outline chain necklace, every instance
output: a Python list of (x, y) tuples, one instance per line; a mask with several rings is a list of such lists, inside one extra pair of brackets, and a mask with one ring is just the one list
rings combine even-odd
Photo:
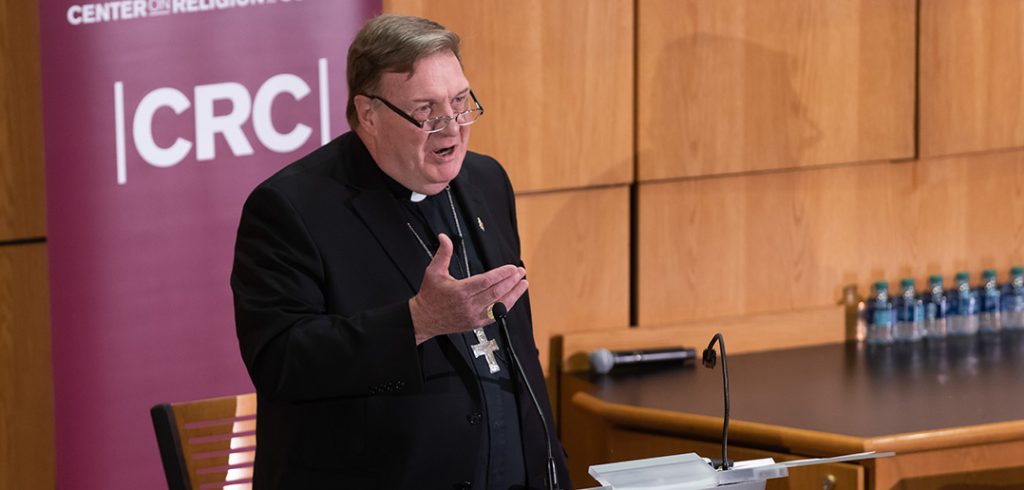
[[(445, 190), (455, 224), (456, 230), (456, 236), (460, 239), (464, 269), (467, 278), (471, 276), (469, 265), (467, 248), (458, 218), (451, 191), (450, 186), (446, 186)], [(424, 241), (416, 231), (414, 227), (407, 220), (406, 225), (428, 256), (432, 261), (434, 255)]]

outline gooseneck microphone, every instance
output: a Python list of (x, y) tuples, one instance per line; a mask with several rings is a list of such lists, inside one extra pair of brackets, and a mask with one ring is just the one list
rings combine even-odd
[(559, 490), (557, 471), (554, 462), (550, 432), (550, 428), (540, 404), (526, 376), (525, 372), (512, 344), (506, 320), (507, 310), (503, 303), (499, 301), (493, 305), (492, 312), (499, 325), (508, 347), (511, 359), (518, 371), (529, 394), (540, 419), (545, 438), (547, 455), (547, 490)]
[(728, 470), (731, 466), (727, 456), (728, 430), (730, 406), (729, 397), (729, 384), (727, 364), (726, 349), (724, 343), (724, 339), (721, 333), (716, 333), (702, 354), (702, 364), (709, 369), (713, 369), (716, 363), (716, 353), (714, 349), (714, 345), (717, 341), (721, 350), (723, 381), (724, 401), (723, 433), (722, 438), (722, 462), (721, 469)]
[(606, 374), (616, 367), (642, 364), (665, 363), (684, 363), (689, 360), (696, 359), (696, 353), (694, 348), (673, 347), (672, 348), (652, 349), (629, 351), (612, 351), (602, 348), (592, 351), (589, 356), (590, 364), (594, 371), (600, 374)]

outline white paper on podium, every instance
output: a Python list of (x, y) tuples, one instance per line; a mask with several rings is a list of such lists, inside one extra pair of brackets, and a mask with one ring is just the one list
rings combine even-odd
[(591, 466), (589, 472), (601, 485), (618, 490), (695, 490), (717, 486), (716, 472), (707, 461), (694, 453), (683, 454)]
[(777, 463), (770, 458), (737, 462), (729, 471), (717, 471), (711, 467), (709, 460), (692, 453), (591, 466), (589, 472), (603, 487), (598, 488), (606, 490), (704, 490), (722, 487), (731, 490), (756, 490), (763, 489), (767, 479), (788, 477), (788, 468), (891, 456), (895, 453), (864, 452), (829, 458), (815, 458)]

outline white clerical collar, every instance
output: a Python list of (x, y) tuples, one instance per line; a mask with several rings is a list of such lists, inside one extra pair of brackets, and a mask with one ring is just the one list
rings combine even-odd
[(412, 193), (411, 191), (410, 201), (414, 203), (418, 203), (424, 200), (427, 196), (424, 194), (418, 193), (413, 191)]

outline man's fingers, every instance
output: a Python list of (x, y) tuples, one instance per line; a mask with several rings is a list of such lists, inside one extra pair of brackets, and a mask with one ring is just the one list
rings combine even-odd
[(527, 289), (529, 284), (527, 280), (522, 276), (516, 275), (512, 279), (505, 281), (477, 296), (473, 298), (474, 310), (480, 312), (480, 322), (477, 326), (482, 326), (494, 321), (485, 315), (487, 310), (495, 304), (499, 302), (506, 306), (506, 311), (510, 310)]
[(492, 304), (506, 295), (519, 282), (525, 277), (525, 271), (520, 269), (502, 279), (488, 288), (478, 292), (471, 297), (470, 301), (474, 303), (478, 306), (482, 305), (485, 306)]
[(525, 271), (513, 265), (505, 265), (480, 274), (476, 275), (461, 281), (462, 285), (470, 296), (474, 296), (492, 287), (507, 278), (525, 275)]
[(449, 237), (443, 233), (438, 235), (439, 245), (427, 269), (434, 269), (438, 272), (447, 275), (449, 270), (449, 266), (453, 251), (453, 245)]
[(521, 296), (525, 293), (528, 288), (528, 282), (525, 278), (516, 283), (512, 289), (499, 300), (500, 302), (506, 306), (506, 310), (511, 311), (512, 308)]

